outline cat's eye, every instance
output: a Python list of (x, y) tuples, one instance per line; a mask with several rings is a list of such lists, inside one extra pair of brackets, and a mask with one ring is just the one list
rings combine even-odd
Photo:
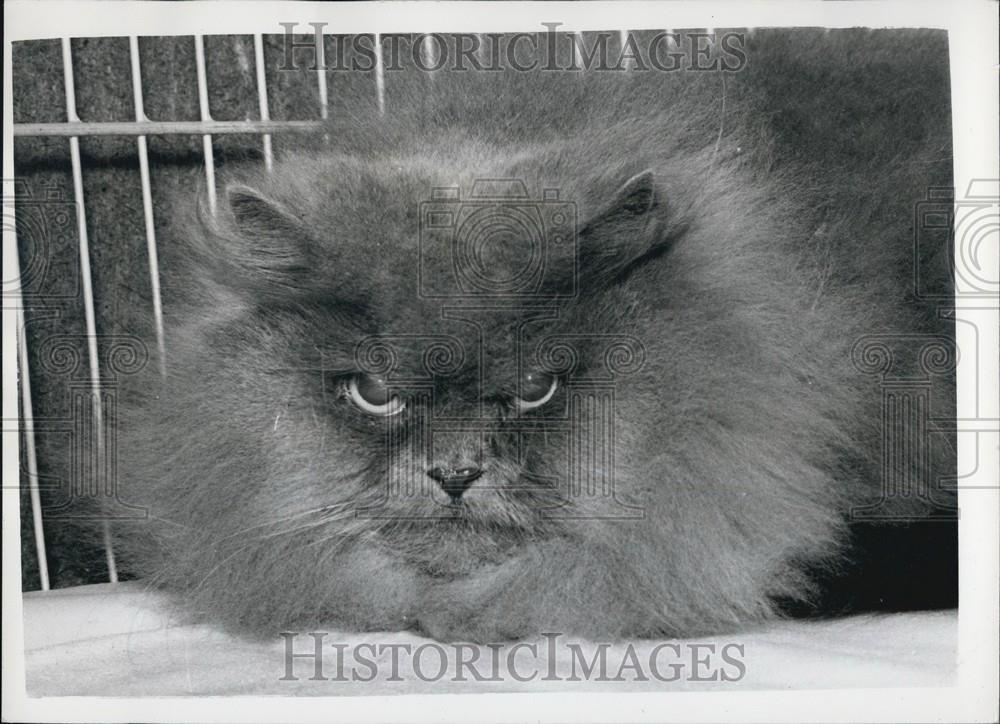
[(558, 384), (558, 377), (539, 371), (529, 371), (522, 375), (518, 389), (519, 395), (516, 399), (518, 408), (523, 411), (534, 409), (547, 403), (555, 394)]
[(392, 394), (385, 379), (373, 375), (359, 374), (351, 377), (346, 384), (347, 393), (353, 403), (362, 410), (372, 415), (389, 416), (397, 414), (405, 408), (405, 402), (396, 395)]

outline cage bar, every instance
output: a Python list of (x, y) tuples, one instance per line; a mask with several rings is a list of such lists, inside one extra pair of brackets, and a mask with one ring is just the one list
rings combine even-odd
[[(159, 365), (161, 376), (165, 376), (165, 362), (166, 358), (163, 320), (158, 267), (158, 256), (152, 204), (150, 174), (146, 135), (139, 135), (136, 140), (139, 160), (148, 261), (153, 308), (159, 356)], [(142, 122), (146, 120), (144, 108), (140, 58), (137, 36), (129, 36), (132, 83), (136, 122)]]
[(315, 39), (317, 71), (317, 81), (319, 94), (320, 110), (320, 118), (325, 121), (328, 117), (328, 93), (326, 72), (324, 35), (317, 33)]
[[(211, 121), (208, 95), (206, 67), (204, 53), (203, 35), (197, 33), (194, 37), (195, 41), (195, 56), (201, 121)], [(214, 216), (217, 204), (216, 195), (214, 157), (211, 134), (203, 134), (203, 151), (205, 162), (206, 181), (208, 189), (208, 198), (210, 211)]]
[[(270, 120), (269, 115), (267, 88), (264, 61), (264, 55), (262, 34), (258, 33), (253, 35), (256, 72), (260, 119), (265, 122)], [(270, 134), (264, 133), (262, 137), (263, 149), (266, 169), (269, 173), (273, 169), (272, 139)]]
[[(15, 267), (14, 271), (18, 280), (16, 304), (16, 315), (18, 355), (20, 371), (21, 417), (24, 425), (25, 447), (29, 494), (33, 525), (33, 537), (40, 580), (41, 590), (46, 591), (50, 589), (43, 519), (38, 480), (37, 455), (35, 445), (33, 409), (31, 393), (28, 352), (23, 301), (21, 295), (19, 259), (16, 252), (14, 258)], [(17, 249), (16, 224), (11, 223), (9, 232), (12, 236), (15, 250)]]
[(380, 114), (384, 114), (385, 92), (385, 85), (383, 59), (380, 39), (381, 37), (379, 33), (375, 33), (374, 38), (376, 85), (378, 108)]
[[(88, 356), (91, 390), (94, 400), (95, 431), (98, 459), (102, 461), (105, 450), (103, 423), (103, 412), (101, 403), (96, 321), (84, 198), (79, 136), (70, 136), (71, 163), (79, 245), (80, 268), (82, 281), (84, 313), (87, 336)], [(71, 122), (79, 122), (75, 102), (75, 90), (70, 37), (63, 37), (62, 49), (67, 119)], [(113, 550), (111, 544), (109, 523), (104, 520), (103, 527), (106, 559), (110, 581), (115, 583), (118, 579)]]
[[(621, 47), (620, 53), (623, 57), (628, 46), (628, 37), (629, 31), (625, 29), (621, 29), (619, 32), (619, 39)], [(632, 65), (632, 61), (630, 57), (626, 62), (625, 68), (630, 68)]]
[(431, 61), (433, 60), (436, 64), (436, 54), (432, 48), (432, 39), (430, 33), (424, 33), (421, 41), (420, 54), (423, 64), (432, 69), (434, 65)]
[(285, 132), (309, 132), (321, 127), (318, 121), (172, 121), (166, 122), (145, 120), (141, 122), (68, 122), (46, 123), (13, 123), (13, 137), (56, 137), (116, 135), (120, 136), (159, 135), (250, 134)]
[(114, 583), (118, 582), (117, 566), (111, 533), (110, 522), (104, 521), (102, 527), (102, 535), (106, 561), (108, 570), (109, 582)]

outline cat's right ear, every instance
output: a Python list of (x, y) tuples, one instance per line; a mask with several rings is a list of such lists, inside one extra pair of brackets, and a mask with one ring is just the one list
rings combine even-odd
[(580, 272), (581, 284), (602, 287), (610, 283), (623, 281), (636, 268), (667, 252), (672, 244), (674, 236), (668, 233), (665, 222), (665, 202), (658, 187), (654, 173), (650, 169), (630, 177), (612, 194), (611, 201), (601, 208), (582, 227), (578, 236), (580, 244)]
[(226, 270), (227, 275), (219, 280), (228, 286), (252, 287), (256, 293), (285, 293), (301, 291), (314, 264), (311, 239), (302, 220), (286, 205), (245, 184), (231, 184), (226, 188), (214, 216), (203, 207), (199, 210), (203, 226), (211, 230), (215, 248), (203, 250), (214, 258), (213, 266)]

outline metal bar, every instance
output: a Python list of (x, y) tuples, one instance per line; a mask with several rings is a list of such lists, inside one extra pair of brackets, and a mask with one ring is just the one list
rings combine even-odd
[[(163, 320), (158, 267), (158, 257), (152, 204), (150, 176), (146, 135), (140, 135), (137, 139), (137, 145), (139, 161), (149, 270), (161, 376), (165, 376), (165, 362), (166, 358)], [(136, 121), (141, 122), (147, 120), (144, 111), (140, 58), (137, 35), (129, 37), (132, 81)]]
[[(203, 38), (201, 34), (194, 35), (197, 78), (201, 121), (211, 121), (208, 96), (206, 67), (205, 63)], [(203, 151), (206, 167), (206, 180), (208, 188), (209, 207), (212, 214), (216, 213), (217, 202), (216, 197), (214, 157), (211, 134), (203, 134)]]
[(385, 95), (385, 85), (383, 61), (381, 48), (380, 33), (374, 33), (374, 40), (376, 83), (376, 87), (378, 107), (380, 115), (384, 113)]
[(109, 575), (109, 582), (114, 583), (118, 582), (117, 568), (110, 526), (109, 522), (105, 521), (102, 532), (107, 564)]
[(322, 33), (317, 33), (315, 43), (316, 48), (317, 78), (320, 106), (320, 118), (325, 121), (328, 117), (328, 92), (326, 70), (324, 37)]
[(430, 32), (423, 35), (420, 52), (424, 65), (431, 68), (435, 67), (437, 60), (437, 55), (432, 46), (432, 40)]
[(157, 135), (252, 134), (290, 132), (310, 132), (321, 128), (319, 121), (185, 121), (169, 122), (145, 120), (141, 122), (80, 122), (58, 123), (19, 123), (13, 125), (13, 136), (18, 137), (54, 137), (119, 135), (124, 136)]
[[(50, 589), (42, 509), (38, 480), (38, 473), (33, 421), (33, 410), (30, 381), (28, 352), (23, 304), (21, 296), (21, 278), (18, 259), (16, 253), (14, 257), (15, 267), (14, 272), (18, 280), (16, 304), (16, 315), (18, 355), (20, 371), (21, 404), (22, 410), (21, 418), (25, 421), (24, 432), (29, 494), (33, 524), (33, 534), (41, 587), (44, 592)], [(16, 224), (10, 223), (9, 228), (15, 250), (17, 249), (16, 232)], [(11, 213), (16, 213), (16, 209), (12, 208)]]
[[(259, 32), (253, 35), (255, 59), (257, 88), (259, 101), (260, 119), (265, 122), (270, 120), (269, 115), (263, 44), (262, 36)], [(262, 135), (264, 157), (266, 170), (270, 172), (273, 168), (272, 141), (270, 134), (266, 133)]]
[[(71, 161), (79, 243), (79, 254), (83, 291), (83, 300), (88, 350), (88, 360), (91, 386), (94, 399), (95, 433), (98, 459), (102, 460), (105, 451), (102, 407), (101, 402), (96, 322), (85, 208), (83, 191), (79, 136), (70, 136)], [(70, 122), (80, 122), (76, 109), (72, 59), (71, 40), (65, 36), (62, 40), (62, 50), (67, 117)], [(110, 581), (117, 582), (117, 573), (113, 552), (108, 544), (110, 540), (110, 524), (105, 520), (104, 525), (105, 549)]]

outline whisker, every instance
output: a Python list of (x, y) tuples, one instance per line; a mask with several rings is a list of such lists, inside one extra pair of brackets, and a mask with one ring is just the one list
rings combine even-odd
[(345, 502), (341, 503), (333, 504), (298, 512), (276, 520), (263, 522), (240, 529), (229, 534), (215, 539), (217, 541), (223, 541), (233, 537), (239, 536), (254, 530), (265, 527), (279, 525), (311, 515), (319, 515), (333, 511), (342, 511), (352, 504)]
[[(220, 566), (236, 557), (241, 553), (266, 540), (318, 527), (330, 522), (335, 518), (324, 517), (302, 525), (256, 537), (232, 552), (216, 563), (206, 574), (190, 591), (195, 592), (202, 588)], [(334, 535), (347, 535), (352, 531), (338, 532)]]

